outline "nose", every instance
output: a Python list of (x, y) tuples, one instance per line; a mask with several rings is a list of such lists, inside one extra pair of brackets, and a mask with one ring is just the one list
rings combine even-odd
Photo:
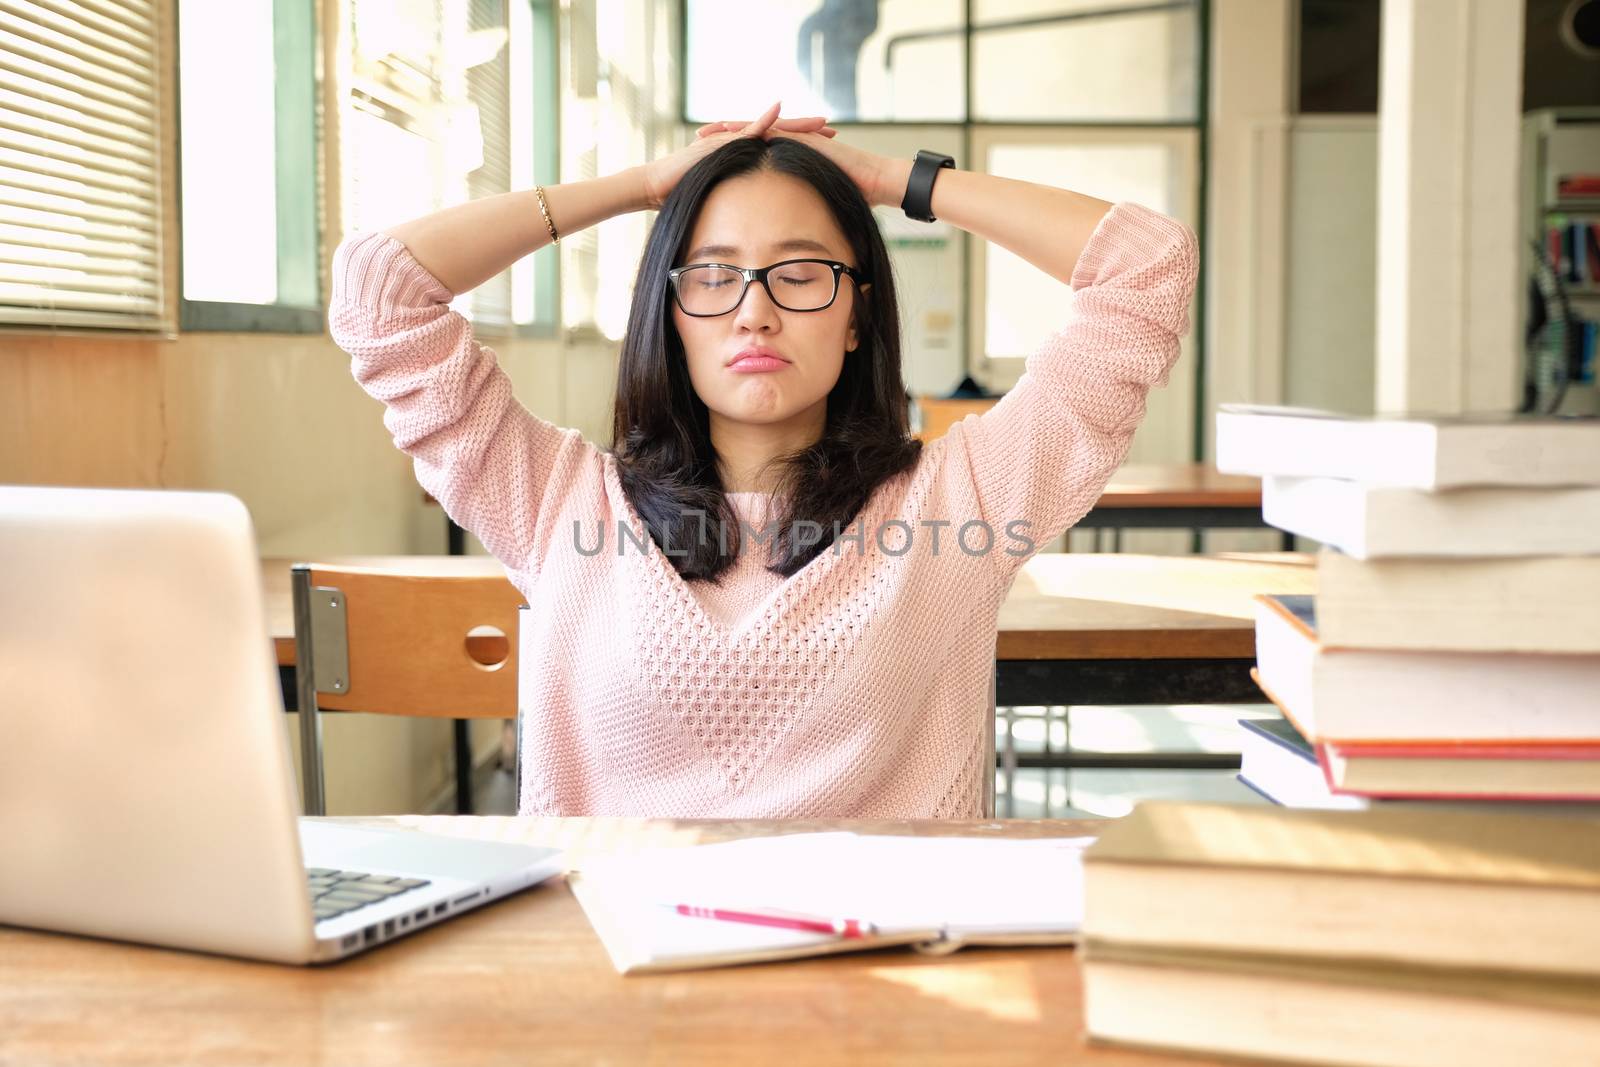
[(736, 325), (749, 327), (755, 329), (776, 324), (779, 309), (773, 301), (764, 286), (758, 281), (751, 281), (734, 312)]

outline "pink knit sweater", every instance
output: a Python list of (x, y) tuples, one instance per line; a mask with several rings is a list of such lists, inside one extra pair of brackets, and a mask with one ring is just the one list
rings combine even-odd
[[(1198, 261), (1196, 236), (1185, 225), (1135, 204), (1121, 203), (1101, 220), (1072, 274), (1076, 315), (1027, 359), (1024, 377), (987, 413), (967, 417), (925, 448), (916, 467), (880, 486), (846, 535), (787, 580), (763, 569), (764, 550), (750, 540), (720, 588), (680, 579), (622, 493), (615, 457), (520, 406), (492, 351), (476, 342), (468, 322), (447, 306), (454, 297), (394, 239), (378, 232), (346, 237), (333, 258), (330, 328), (364, 390), (386, 404), (385, 425), (413, 460), (419, 482), (504, 564), (528, 603), (536, 656), (523, 661), (522, 814), (690, 817), (976, 817), (979, 813), (998, 610), (1023, 560), (1082, 517), (1123, 460), (1151, 387), (1164, 384), (1186, 328)], [(732, 503), (755, 529), (771, 502), (759, 494), (733, 494)]]

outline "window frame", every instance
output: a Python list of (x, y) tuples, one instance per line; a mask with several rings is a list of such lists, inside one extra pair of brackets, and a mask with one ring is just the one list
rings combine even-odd
[[(962, 118), (956, 119), (898, 121), (858, 120), (834, 123), (839, 128), (901, 128), (934, 127), (959, 129), (963, 148), (956, 165), (972, 167), (978, 140), (999, 130), (1069, 130), (1106, 132), (1150, 130), (1191, 130), (1197, 143), (1194, 165), (1195, 228), (1201, 247), (1205, 247), (1209, 207), (1210, 125), (1209, 105), (1211, 76), (1212, 0), (1191, 0), (1197, 24), (1196, 97), (1195, 118), (1191, 121), (1008, 121), (977, 120), (972, 117), (975, 82), (973, 36), (974, 0), (965, 0), (962, 26), (949, 32), (963, 35), (963, 69)], [(965, 298), (961, 364), (966, 373), (987, 378), (994, 362), (1021, 364), (1018, 357), (990, 357), (981, 348), (987, 333), (980, 255), (970, 234), (963, 233), (960, 282)], [(1204, 455), (1207, 403), (1207, 331), (1208, 271), (1202, 257), (1193, 306), (1192, 327), (1186, 346), (1193, 354), (1194, 396), (1192, 455), (1196, 460)], [(678, 0), (680, 34), (678, 62), (678, 122), (691, 131), (700, 124), (688, 119), (687, 49), (689, 0)]]
[[(527, 2), (532, 21), (533, 95), (531, 114), (533, 121), (533, 173), (559, 179), (560, 111), (561, 72), (559, 62), (559, 41), (556, 9), (558, 0), (508, 0), (509, 3)], [(534, 264), (534, 319), (526, 324), (513, 321), (505, 333), (514, 338), (553, 340), (561, 337), (561, 260), (559, 247), (553, 243), (541, 247), (531, 257)], [(540, 78), (541, 60), (545, 74)]]
[(176, 211), (179, 332), (196, 332), (319, 334), (324, 332), (326, 316), (320, 266), (322, 236), (319, 217), (318, 176), (321, 154), (317, 68), (317, 0), (273, 0), (275, 87), (274, 114), (278, 300), (271, 304), (189, 300), (184, 296), (183, 211), (181, 100), (182, 89), (177, 27), (182, 0), (173, 0), (174, 99)]

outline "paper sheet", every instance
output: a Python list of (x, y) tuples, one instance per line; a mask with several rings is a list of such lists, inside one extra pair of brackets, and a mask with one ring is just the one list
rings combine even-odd
[(886, 936), (943, 931), (951, 939), (1015, 936), (1058, 940), (1077, 933), (1083, 914), (1082, 851), (1094, 838), (997, 839), (872, 836), (841, 832), (756, 838), (711, 845), (591, 858), (574, 881), (578, 896), (621, 971), (676, 960), (710, 963), (801, 954), (840, 942), (834, 936), (678, 915), (665, 905), (778, 910), (872, 922)]

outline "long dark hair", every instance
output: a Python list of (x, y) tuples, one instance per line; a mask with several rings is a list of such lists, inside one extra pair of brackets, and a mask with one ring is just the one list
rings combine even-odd
[[(845, 354), (839, 380), (828, 395), (825, 429), (818, 443), (777, 458), (775, 494), (786, 503), (767, 519), (779, 522), (767, 569), (788, 577), (826, 549), (852, 522), (878, 485), (917, 464), (922, 444), (909, 435), (908, 402), (901, 371), (899, 316), (890, 260), (871, 209), (852, 180), (825, 155), (792, 139), (738, 138), (712, 152), (691, 167), (663, 203), (643, 252), (618, 369), (612, 441), (624, 492), (653, 539), (683, 578), (715, 580), (734, 560), (739, 546), (739, 520), (726, 498), (710, 436), (708, 409), (692, 387), (680, 336), (672, 322), (668, 272), (686, 252), (695, 221), (707, 196), (722, 180), (762, 169), (799, 177), (818, 191), (851, 246), (856, 267), (865, 271), (871, 287), (854, 295), (858, 348)], [(794, 534), (800, 522), (816, 523), (806, 533), (821, 531), (820, 540)]]

